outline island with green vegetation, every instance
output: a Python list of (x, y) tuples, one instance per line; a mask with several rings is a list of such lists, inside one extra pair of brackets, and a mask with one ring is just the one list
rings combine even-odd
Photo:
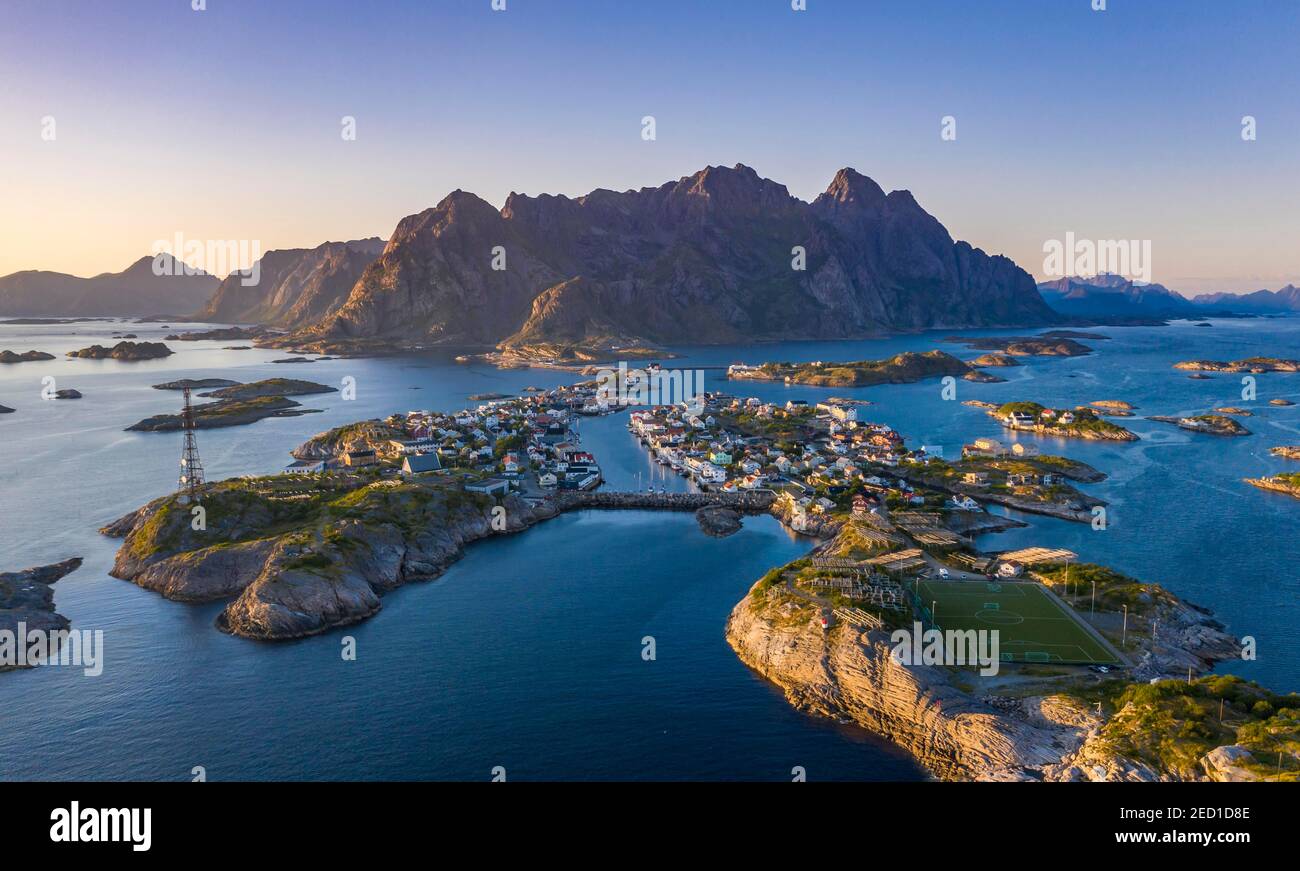
[(889, 384), (911, 383), (933, 377), (952, 376), (974, 381), (994, 381), (999, 380), (942, 351), (933, 350), (921, 353), (904, 352), (887, 359), (844, 362), (765, 363), (754, 366), (736, 364), (728, 368), (728, 377), (737, 380), (760, 380), (828, 387), (855, 387)]
[[(172, 390), (187, 387), (221, 385), (214, 389), (199, 395), (217, 400), (192, 406), (195, 427), (205, 429), (247, 425), (270, 417), (292, 417), (318, 412), (286, 397), (337, 392), (337, 388), (297, 379), (274, 378), (245, 384), (221, 379), (186, 380), (157, 385), (153, 388)], [(179, 430), (184, 426), (180, 413), (165, 413), (152, 416), (127, 427), (127, 431), (162, 432)]]
[(1094, 518), (1092, 510), (1108, 503), (1077, 490), (1070, 482), (1093, 483), (1104, 480), (1107, 476), (1087, 464), (1061, 456), (1039, 455), (1028, 457), (971, 455), (952, 461), (936, 458), (897, 467), (892, 473), (911, 485), (957, 496), (966, 496), (981, 502), (996, 504), (1026, 512), (1079, 522), (1091, 522)]
[(189, 379), (188, 378), (152, 385), (153, 389), (164, 390), (180, 390), (189, 389), (194, 391), (236, 386), (242, 382), (229, 379), (219, 378)]
[[(1093, 353), (1091, 348), (1075, 340), (1070, 333), (1056, 332), (1034, 337), (1017, 336), (1009, 337), (966, 337), (958, 336), (948, 337), (945, 341), (961, 344), (974, 350), (993, 351), (1014, 357), (1027, 356), (1063, 356), (1068, 357), (1083, 356)], [(1095, 339), (1104, 339), (1104, 336), (1089, 336)]]
[(1009, 429), (1032, 432), (1036, 434), (1090, 440), (1115, 441), (1136, 441), (1139, 437), (1127, 429), (1103, 418), (1096, 410), (1085, 406), (1068, 409), (1053, 409), (1035, 402), (1017, 401), (987, 409), (987, 413)]
[(1189, 431), (1198, 432), (1221, 436), (1237, 437), (1250, 435), (1251, 431), (1237, 421), (1220, 414), (1208, 414), (1191, 416), (1148, 416), (1148, 420), (1172, 424)]
[(1246, 482), (1258, 488), (1281, 493), (1294, 497), (1300, 498), (1300, 473), (1289, 472), (1261, 478), (1247, 478)]
[[(460, 555), (463, 544), (502, 531), (517, 531), (555, 513), (513, 497), (504, 498), (499, 531), (493, 528), (492, 497), (464, 491), (459, 481), (435, 476), (409, 479), (382, 478), (376, 470), (313, 476), (276, 476), (228, 480), (207, 486), (199, 507), (174, 494), (157, 499), (100, 530), (106, 535), (123, 538), (111, 574), (178, 601), (199, 602), (232, 599), (218, 618), (218, 627), (233, 634), (256, 639), (284, 639), (310, 635), (363, 620), (379, 610), (381, 593), (412, 581), (435, 577)], [(196, 530), (194, 509), (202, 507), (204, 527)]]
[(312, 395), (337, 392), (337, 388), (305, 380), (282, 378), (273, 378), (245, 384), (234, 383), (200, 394), (201, 396), (229, 400), (247, 400), (265, 397)]
[[(1024, 598), (1036, 588), (1045, 618), (1054, 612), (1053, 633), (1070, 626), (1075, 639), (1122, 661), (1107, 667), (1088, 666), (1087, 660), (1037, 662), (1014, 653), (990, 676), (973, 666), (905, 664), (897, 655), (897, 630), (915, 630), (911, 580), (871, 574), (877, 565), (910, 565), (908, 561), (889, 562), (888, 549), (918, 544), (886, 518), (848, 519), (838, 534), (805, 557), (767, 572), (734, 608), (726, 626), (726, 639), (744, 663), (782, 688), (793, 706), (813, 714), (855, 723), (904, 747), (927, 769), (944, 780), (1108, 781), (1300, 779), (1300, 696), (1275, 694), (1234, 676), (1207, 675), (1213, 663), (1240, 655), (1240, 644), (1202, 610), (1185, 603), (1157, 585), (1143, 584), (1098, 565), (1061, 567), (1024, 581), (926, 581), (925, 596), (944, 594), (939, 613), (965, 600), (987, 609), (991, 600), (1032, 613)], [(997, 623), (1004, 640), (1003, 652), (1019, 650), (1017, 637), (1034, 638), (1033, 620)], [(935, 555), (955, 567), (958, 559)]]

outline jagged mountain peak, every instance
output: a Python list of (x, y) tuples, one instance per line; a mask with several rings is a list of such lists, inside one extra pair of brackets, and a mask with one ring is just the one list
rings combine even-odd
[[(786, 338), (842, 338), (932, 327), (1019, 326), (1053, 322), (1054, 316), (1036, 292), (1032, 278), (1010, 261), (957, 242), (903, 190), (886, 195), (875, 182), (849, 168), (839, 171), (827, 192), (811, 204), (792, 197), (787, 188), (744, 165), (712, 165), (658, 186), (616, 192), (599, 188), (582, 197), (511, 194), (500, 211), (466, 191), (453, 192), (436, 207), (403, 219), (382, 257), (368, 268), (342, 307), (292, 340), (397, 338), (460, 346), (514, 343), (577, 342), (638, 337), (652, 343), (733, 342)], [(500, 244), (507, 250), (506, 269), (493, 269), (490, 250)], [(796, 245), (806, 252), (806, 268), (791, 267)]]
[(874, 180), (849, 167), (838, 170), (827, 189), (818, 199), (825, 198), (840, 204), (854, 204), (871, 207), (875, 206), (887, 197), (884, 191)]

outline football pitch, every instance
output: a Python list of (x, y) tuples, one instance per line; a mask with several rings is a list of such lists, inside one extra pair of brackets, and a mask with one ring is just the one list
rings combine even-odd
[(919, 582), (918, 592), (924, 611), (928, 613), (934, 603), (934, 625), (943, 630), (999, 630), (1000, 660), (1009, 662), (1120, 665), (1113, 649), (1098, 640), (1037, 583), (998, 581), (923, 581)]

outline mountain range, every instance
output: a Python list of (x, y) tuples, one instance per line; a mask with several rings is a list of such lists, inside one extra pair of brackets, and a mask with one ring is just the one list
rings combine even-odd
[(1159, 284), (1141, 284), (1118, 275), (1102, 274), (1085, 278), (1069, 277), (1039, 284), (1038, 288), (1043, 298), (1055, 311), (1071, 317), (1110, 320), (1130, 320), (1176, 318), (1200, 318), (1218, 315), (1229, 316), (1241, 314), (1281, 314), (1300, 311), (1300, 290), (1290, 284), (1277, 291), (1262, 290), (1247, 294), (1217, 293), (1188, 297)]
[(195, 312), (204, 306), (219, 284), (218, 279), (201, 271), (190, 270), (191, 274), (184, 274), (185, 266), (164, 253), (158, 262), (164, 275), (155, 275), (153, 256), (142, 257), (121, 272), (102, 274), (87, 278), (49, 271), (27, 270), (0, 277), (0, 316), (27, 316), (36, 317), (185, 315)]
[(839, 171), (825, 192), (808, 204), (745, 165), (711, 167), (658, 187), (620, 192), (599, 189), (580, 197), (511, 194), (501, 209), (458, 189), (432, 208), (401, 220), (379, 258), (366, 267), (343, 305), (286, 339), (283, 343), (409, 342), (463, 346), (574, 346), (611, 348), (637, 343), (716, 343), (779, 339), (842, 338), (901, 330), (1046, 324), (1060, 320), (1037, 293), (1032, 277), (1009, 260), (957, 241), (904, 190), (887, 194), (873, 181), (849, 168)]

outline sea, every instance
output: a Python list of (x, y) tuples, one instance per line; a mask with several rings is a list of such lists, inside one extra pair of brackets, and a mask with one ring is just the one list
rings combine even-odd
[[(175, 603), (108, 575), (119, 541), (98, 534), (99, 527), (176, 487), (181, 435), (125, 431), (141, 418), (177, 410), (180, 395), (151, 386), (180, 378), (302, 378), (337, 387), (354, 378), (355, 399), (336, 393), (298, 398), (313, 413), (197, 433), (208, 479), (279, 472), (296, 444), (335, 425), (417, 409), (455, 410), (475, 406), (469, 395), (559, 386), (579, 379), (571, 372), (456, 363), (452, 352), (281, 364), (285, 351), (229, 348), (231, 341), (168, 342), (174, 356), (138, 362), (65, 358), (67, 352), (132, 332), (142, 341), (221, 325), (165, 325), (113, 320), (40, 325), (0, 324), (0, 349), (49, 351), (57, 360), (0, 366), (0, 438), (0, 572), (82, 556), (85, 565), (54, 585), (56, 607), (78, 629), (104, 632), (103, 672), (52, 666), (0, 674), (0, 779), (299, 780), (916, 780), (928, 777), (905, 752), (857, 727), (805, 714), (737, 659), (722, 637), (728, 613), (763, 572), (808, 552), (814, 544), (765, 516), (745, 518), (743, 530), (722, 540), (705, 536), (689, 514), (585, 511), (568, 514), (518, 534), (475, 543), (443, 576), (386, 594), (381, 612), (363, 623), (308, 639), (274, 644), (229, 637), (213, 627), (222, 604)], [(1083, 490), (1109, 502), (1105, 528), (1004, 511), (1031, 525), (979, 539), (982, 548), (1065, 547), (1209, 608), (1234, 634), (1255, 639), (1257, 658), (1219, 666), (1280, 691), (1300, 691), (1300, 500), (1250, 487), (1241, 480), (1300, 466), (1269, 454), (1273, 445), (1300, 443), (1300, 374), (1256, 374), (1252, 399), (1238, 373), (1196, 380), (1171, 367), (1178, 360), (1300, 355), (1300, 319), (1258, 318), (1101, 329), (1086, 358), (1024, 358), (1020, 367), (988, 370), (1008, 379), (995, 385), (957, 381), (955, 397), (938, 382), (831, 389), (725, 379), (725, 366), (737, 362), (858, 360), (939, 348), (969, 360), (981, 353), (947, 339), (1026, 334), (1024, 330), (931, 332), (871, 340), (673, 348), (666, 366), (701, 370), (709, 389), (781, 402), (843, 396), (869, 401), (865, 415), (948, 457), (977, 436), (1010, 438), (997, 422), (963, 401), (1031, 400), (1058, 407), (1123, 399), (1139, 409), (1122, 422), (1142, 437), (1137, 443), (1100, 443), (1017, 435), (1043, 449), (1090, 463), (1110, 477)], [(688, 489), (687, 482), (652, 462), (616, 414), (581, 420), (581, 443), (595, 454), (610, 489)], [(1224, 405), (1248, 408), (1250, 437), (1228, 438), (1188, 432), (1143, 416), (1203, 413)], [(43, 400), (50, 377), (56, 389), (76, 388), (83, 399)]]

